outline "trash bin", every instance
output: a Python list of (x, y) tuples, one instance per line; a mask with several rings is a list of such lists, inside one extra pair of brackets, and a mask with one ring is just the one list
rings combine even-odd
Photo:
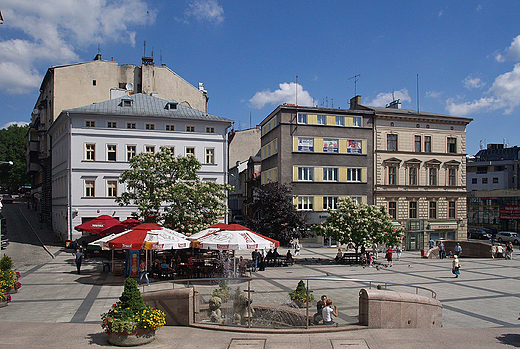
[(72, 241), (68, 239), (65, 241), (65, 246), (66, 248), (70, 248), (71, 246)]
[(424, 249), (420, 249), (421, 255), (421, 257), (425, 257), (425, 250)]

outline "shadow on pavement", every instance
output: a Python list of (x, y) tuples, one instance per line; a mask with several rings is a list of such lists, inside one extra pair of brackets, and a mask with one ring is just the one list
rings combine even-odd
[(520, 347), (520, 335), (516, 334), (504, 334), (496, 338), (503, 344), (504, 344), (516, 347)]

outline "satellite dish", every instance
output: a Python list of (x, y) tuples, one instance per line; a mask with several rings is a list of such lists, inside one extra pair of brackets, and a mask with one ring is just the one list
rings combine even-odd
[(37, 108), (35, 108), (32, 113), (34, 115), (38, 115), (39, 113), (39, 109)]
[(129, 91), (133, 91), (134, 86), (132, 82), (131, 84), (130, 82), (126, 84), (126, 90)]

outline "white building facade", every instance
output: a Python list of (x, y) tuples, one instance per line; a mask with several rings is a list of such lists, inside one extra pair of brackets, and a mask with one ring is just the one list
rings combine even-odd
[(232, 121), (178, 104), (176, 101), (169, 101), (143, 94), (135, 94), (64, 111), (60, 114), (49, 130), (51, 138), (52, 198), (52, 229), (64, 239), (74, 240), (82, 235), (73, 228), (83, 222), (104, 214), (123, 220), (130, 217), (136, 207), (121, 207), (114, 201), (124, 189), (124, 185), (118, 182), (121, 173), (129, 168), (129, 160), (141, 152), (159, 152), (161, 146), (173, 147), (175, 156), (193, 155), (203, 164), (199, 174), (202, 180), (226, 183), (227, 165), (227, 133)]

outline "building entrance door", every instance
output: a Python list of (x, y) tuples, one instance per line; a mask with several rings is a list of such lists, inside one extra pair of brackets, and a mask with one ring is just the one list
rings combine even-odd
[(424, 247), (424, 233), (422, 232), (407, 232), (406, 235), (406, 239), (405, 246), (406, 250), (418, 250)]

